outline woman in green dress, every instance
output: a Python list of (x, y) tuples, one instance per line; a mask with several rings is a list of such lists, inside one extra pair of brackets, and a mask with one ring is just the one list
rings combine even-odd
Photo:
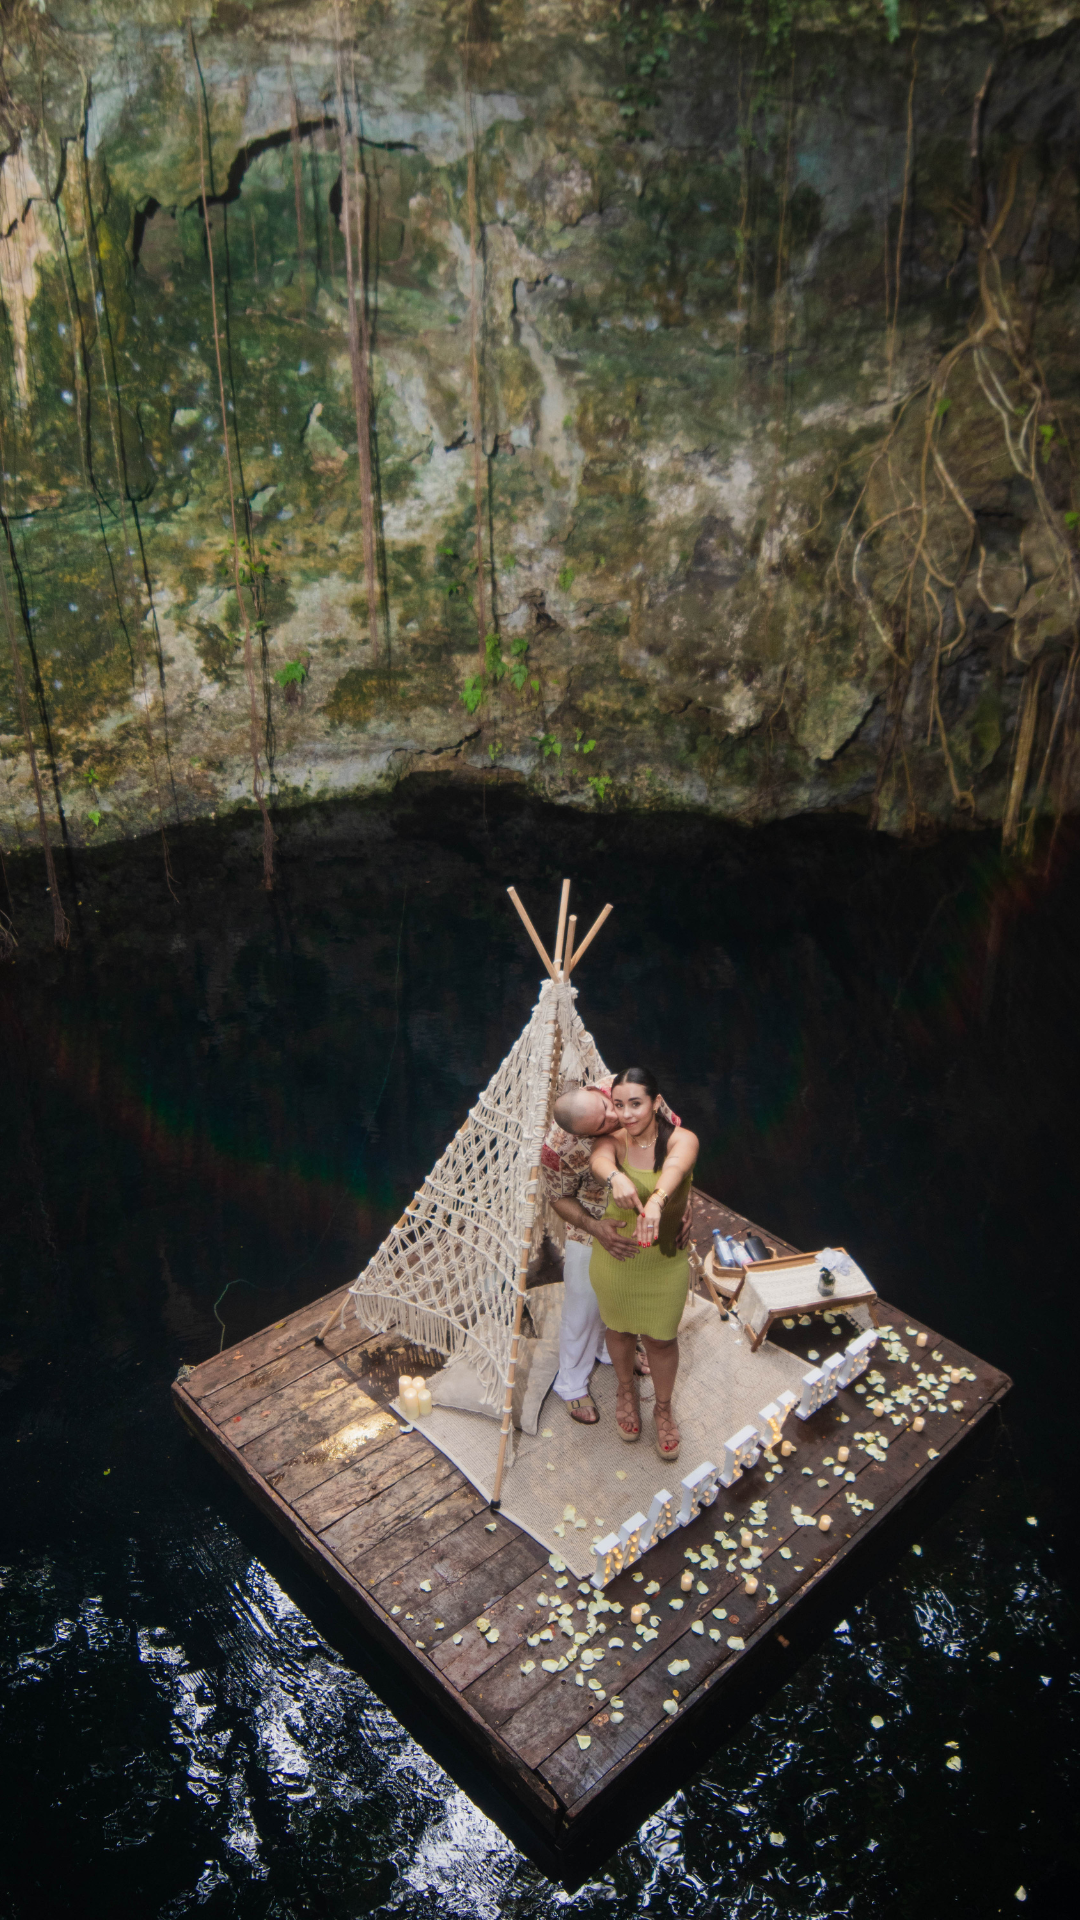
[(612, 1187), (605, 1217), (619, 1220), (622, 1234), (636, 1237), (639, 1251), (632, 1259), (616, 1260), (595, 1240), (588, 1271), (607, 1332), (607, 1346), (618, 1380), (616, 1422), (621, 1439), (633, 1443), (641, 1437), (641, 1421), (634, 1370), (636, 1339), (641, 1337), (648, 1357), (656, 1396), (654, 1410), (657, 1451), (665, 1462), (678, 1459), (681, 1437), (672, 1410), (672, 1395), (679, 1359), (677, 1333), (689, 1286), (689, 1257), (677, 1244), (699, 1146), (696, 1134), (667, 1120), (661, 1111), (659, 1085), (650, 1070), (636, 1067), (625, 1069), (613, 1083), (611, 1095), (622, 1128), (598, 1140), (591, 1156), (592, 1171)]

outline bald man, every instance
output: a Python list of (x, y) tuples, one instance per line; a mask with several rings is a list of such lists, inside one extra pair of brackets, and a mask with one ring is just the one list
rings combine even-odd
[[(566, 1403), (570, 1417), (581, 1424), (594, 1425), (600, 1416), (588, 1388), (593, 1368), (596, 1363), (609, 1364), (604, 1328), (589, 1277), (589, 1265), (594, 1238), (617, 1259), (634, 1258), (637, 1244), (620, 1236), (617, 1222), (602, 1219), (608, 1202), (608, 1186), (593, 1175), (589, 1158), (596, 1138), (615, 1131), (619, 1124), (611, 1098), (612, 1075), (607, 1080), (567, 1091), (555, 1103), (553, 1120), (541, 1152), (541, 1170), (545, 1195), (553, 1211), (567, 1224), (564, 1257), (564, 1291), (560, 1333), (560, 1365), (553, 1391)], [(663, 1111), (678, 1123), (665, 1104)], [(643, 1359), (638, 1371), (648, 1371)]]

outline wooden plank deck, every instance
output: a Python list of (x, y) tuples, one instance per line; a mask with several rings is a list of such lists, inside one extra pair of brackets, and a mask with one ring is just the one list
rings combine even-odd
[[(487, 1503), (419, 1431), (405, 1433), (387, 1404), (400, 1372), (429, 1372), (438, 1362), (391, 1335), (370, 1337), (352, 1320), (317, 1346), (314, 1337), (343, 1288), (194, 1368), (173, 1385), (177, 1407), (188, 1426), (342, 1600), (373, 1642), (400, 1670), (521, 1819), (516, 1835), (548, 1872), (573, 1877), (575, 1862), (597, 1863), (702, 1760), (764, 1664), (770, 1689), (784, 1678), (793, 1611), (839, 1574), (843, 1564), (944, 1466), (1007, 1393), (1010, 1379), (927, 1328), (944, 1367), (968, 1368), (976, 1380), (949, 1390), (964, 1408), (927, 1416), (924, 1433), (897, 1428), (882, 1462), (851, 1446), (855, 1491), (874, 1511), (854, 1513), (844, 1496), (851, 1488), (826, 1461), (855, 1431), (868, 1402), (848, 1389), (810, 1421), (788, 1423), (798, 1449), (781, 1481), (766, 1487), (760, 1466), (742, 1478), (690, 1527), (678, 1530), (604, 1591), (625, 1609), (617, 1638), (595, 1670), (606, 1692), (602, 1703), (573, 1674), (547, 1674), (524, 1642), (548, 1621), (551, 1600), (587, 1601), (573, 1578), (557, 1593), (547, 1550)], [(741, 1572), (696, 1566), (694, 1591), (680, 1591), (687, 1554), (723, 1531), (735, 1538), (758, 1497), (771, 1503), (757, 1594), (746, 1596)], [(695, 1235), (702, 1244), (714, 1225), (738, 1233), (753, 1224), (704, 1195), (695, 1196)], [(635, 1650), (627, 1612), (652, 1581), (656, 1637)], [(800, 1528), (788, 1517), (792, 1500), (807, 1514), (832, 1516), (830, 1533)], [(778, 1336), (801, 1354), (826, 1331), (817, 1324)], [(917, 1323), (880, 1301), (881, 1319), (903, 1330)], [(494, 1645), (474, 1625), (482, 1614), (500, 1634)], [(755, 1228), (777, 1252), (792, 1250), (763, 1229)], [(893, 1370), (877, 1349), (874, 1360), (888, 1379)], [(690, 1663), (676, 1678), (668, 1670), (675, 1658)]]

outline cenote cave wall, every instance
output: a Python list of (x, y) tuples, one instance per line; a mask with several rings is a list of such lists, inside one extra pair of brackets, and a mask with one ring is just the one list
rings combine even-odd
[(519, 783), (576, 806), (690, 808), (749, 822), (842, 807), (898, 832), (925, 821), (993, 823), (1021, 841), (1038, 812), (1075, 805), (1072, 705), (1077, 624), (1079, 26), (1072, 7), (1017, 0), (990, 6), (703, 0), (662, 8), (628, 0), (369, 0), (335, 7), (238, 0), (185, 14), (170, 0), (4, 0), (0, 189), (4, 637), (0, 670), (0, 835), (5, 846), (126, 836), (264, 802), (273, 811), (430, 772)]

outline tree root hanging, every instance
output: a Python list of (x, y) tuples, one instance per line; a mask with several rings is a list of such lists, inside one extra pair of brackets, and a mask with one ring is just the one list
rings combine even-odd
[[(257, 698), (251, 625), (243, 591), (230, 429), (223, 370), (215, 275), (213, 241), (207, 194), (206, 149), (209, 132), (209, 109), (191, 21), (187, 21), (191, 54), (197, 77), (198, 103), (200, 194), (208, 258), (212, 324), (222, 423), (232, 535), (231, 552), (234, 585), (243, 633), (245, 670), (249, 693), (250, 723), (250, 749), (253, 771), (253, 790), (261, 814), (264, 884), (267, 891), (272, 890), (274, 879), (274, 833), (264, 791), (259, 751)], [(246, 544), (249, 583), (254, 576), (255, 559), (249, 534)]]
[[(0, 587), (5, 625), (8, 635), (20, 720), (29, 760), (52, 912), (54, 943), (58, 948), (66, 948), (70, 940), (70, 923), (63, 907), (45, 813), (42, 786), (30, 717), (17, 631), (4, 564), (0, 560)], [(10, 531), (4, 514), (4, 532), (6, 540), (10, 543)]]
[[(888, 721), (881, 746), (873, 817), (880, 811), (886, 776), (898, 749), (904, 758), (909, 829), (920, 818), (904, 734), (915, 718), (905, 712), (914, 686), (925, 690), (927, 741), (936, 734), (955, 808), (973, 813), (975, 796), (959, 779), (941, 702), (941, 673), (969, 644), (971, 594), (991, 612), (1014, 618), (1025, 592), (1023, 583), (1012, 605), (1002, 603), (987, 583), (987, 553), (976, 512), (950, 462), (944, 423), (956, 428), (961, 366), (996, 424), (1011, 471), (1026, 484), (1052, 570), (1039, 579), (1044, 604), (1053, 604), (1067, 613), (1064, 671), (1047, 671), (1040, 612), (1034, 636), (1022, 641), (1015, 628), (1010, 642), (1016, 659), (1026, 666), (1002, 823), (1003, 845), (1031, 859), (1037, 818), (1047, 805), (1056, 816), (1067, 803), (1075, 756), (1080, 645), (1080, 557), (1070, 533), (1078, 516), (1061, 505), (1062, 497), (1078, 497), (1075, 455), (1033, 348), (1038, 289), (1023, 313), (1001, 263), (1001, 242), (1016, 199), (1019, 154), (1010, 154), (999, 180), (993, 224), (985, 225), (980, 153), (982, 115), (991, 78), (989, 70), (973, 105), (973, 197), (963, 213), (977, 240), (979, 305), (966, 334), (941, 360), (931, 376), (898, 404), (887, 435), (872, 456), (858, 498), (841, 531), (830, 569), (844, 595), (855, 600), (894, 664)], [(886, 362), (890, 393), (893, 379), (903, 231), (909, 203), (913, 111), (909, 92), (904, 190), (891, 311), (887, 317)], [(1037, 753), (1042, 689), (1057, 682), (1041, 760)], [(1027, 578), (1023, 546), (1018, 543), (1016, 573), (1022, 584)], [(912, 430), (921, 410), (921, 428), (912, 448)]]

